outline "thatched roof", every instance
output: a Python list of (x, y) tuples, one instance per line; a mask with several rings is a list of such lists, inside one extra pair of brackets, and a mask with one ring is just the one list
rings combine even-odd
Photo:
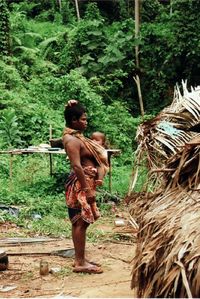
[(132, 180), (129, 193), (133, 190), (137, 181), (138, 169), (144, 160), (149, 171), (153, 172), (156, 168), (159, 173), (159, 169), (167, 166), (169, 159), (177, 159), (177, 154), (181, 153), (185, 144), (200, 136), (200, 87), (192, 88), (189, 92), (186, 87), (186, 82), (182, 82), (183, 95), (182, 95), (178, 86), (175, 87), (174, 98), (170, 106), (166, 107), (158, 116), (148, 121), (143, 122), (138, 128), (136, 136), (136, 139), (138, 143), (138, 147), (135, 154), (135, 175)]
[(200, 237), (199, 233), (200, 221), (200, 129), (200, 88), (191, 89), (189, 93), (183, 81), (183, 96), (178, 87), (176, 87), (172, 104), (161, 112), (157, 117), (150, 121), (144, 123), (139, 127), (137, 136), (138, 142), (136, 170), (139, 168), (144, 158), (147, 162), (148, 174), (148, 179), (145, 186), (140, 193), (134, 192), (134, 187), (137, 180), (137, 170), (131, 185), (132, 189), (129, 195), (130, 207), (130, 212), (139, 224), (138, 241), (132, 279), (132, 287), (138, 287), (138, 297), (200, 297)]

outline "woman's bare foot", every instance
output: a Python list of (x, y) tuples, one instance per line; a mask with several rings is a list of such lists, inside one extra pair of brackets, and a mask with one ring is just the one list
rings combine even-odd
[(101, 268), (91, 264), (88, 265), (90, 266), (75, 266), (73, 270), (73, 272), (78, 273), (84, 273), (95, 274), (99, 274), (103, 273), (103, 270)]
[[(85, 259), (85, 262), (89, 265), (93, 265), (99, 267), (101, 267), (101, 264), (97, 262), (91, 261), (90, 261), (87, 259)], [(78, 265), (76, 265), (75, 261), (74, 261), (72, 265), (72, 267), (75, 267), (75, 264), (77, 267)]]

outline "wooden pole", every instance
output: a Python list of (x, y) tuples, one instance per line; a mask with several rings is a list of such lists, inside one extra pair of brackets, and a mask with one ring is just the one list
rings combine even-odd
[(142, 117), (144, 116), (144, 109), (142, 95), (141, 90), (140, 79), (138, 75), (134, 76), (136, 77), (133, 77), (136, 83), (137, 88), (138, 92), (139, 103), (140, 105), (140, 109)]
[(75, 0), (75, 3), (77, 16), (78, 21), (80, 21), (80, 14), (79, 9), (78, 0)]
[(112, 193), (112, 166), (111, 159), (110, 157), (109, 166), (109, 192)]
[(52, 125), (50, 123), (49, 130), (49, 138), (52, 139)]
[(53, 154), (49, 153), (50, 163), (50, 176), (54, 175), (53, 174), (53, 162), (52, 155)]
[(10, 174), (9, 172), (10, 180), (10, 189), (12, 192), (13, 186), (12, 178), (13, 172), (12, 168), (13, 164), (13, 155), (11, 152), (10, 157)]
[(109, 171), (109, 191), (111, 194), (112, 190), (112, 168), (111, 157), (112, 153), (110, 152), (108, 152), (108, 157)]
[[(139, 37), (140, 27), (140, 0), (135, 0), (135, 40), (137, 41)], [(140, 107), (140, 109), (142, 117), (144, 116), (144, 111), (142, 95), (141, 90), (140, 79), (138, 75), (135, 75), (137, 76), (133, 77), (136, 83), (138, 94), (139, 101)], [(136, 65), (136, 69), (139, 70), (139, 48), (138, 44), (136, 44), (135, 49), (135, 55)]]

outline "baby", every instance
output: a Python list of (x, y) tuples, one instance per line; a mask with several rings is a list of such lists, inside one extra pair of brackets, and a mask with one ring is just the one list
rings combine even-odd
[(105, 147), (106, 138), (104, 133), (100, 132), (96, 131), (98, 132), (93, 132), (90, 137), (92, 140), (104, 147)]
[[(108, 148), (108, 142), (107, 142), (105, 134), (101, 132), (97, 131), (98, 132), (93, 132), (90, 137), (91, 141), (92, 140), (106, 149)], [(97, 168), (98, 178), (96, 181), (96, 186), (101, 186), (103, 183), (103, 179), (106, 174), (106, 173), (103, 167), (98, 166)], [(107, 155), (106, 158), (107, 160)]]
[[(104, 133), (100, 132), (95, 132), (91, 134), (90, 139), (97, 143), (98, 144), (105, 148), (107, 148), (107, 143), (106, 138)], [(95, 182), (96, 186), (101, 186), (103, 183), (103, 179), (106, 174), (105, 169), (103, 167), (99, 166), (97, 168), (97, 180)], [(99, 210), (97, 209), (96, 202), (95, 202), (90, 205), (93, 213), (94, 217), (95, 220), (99, 218), (100, 216)]]

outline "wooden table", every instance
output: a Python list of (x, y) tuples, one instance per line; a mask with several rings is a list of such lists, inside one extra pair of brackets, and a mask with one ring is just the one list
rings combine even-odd
[[(48, 149), (44, 148), (32, 149), (26, 148), (28, 149), (22, 149), (4, 150), (0, 151), (0, 154), (10, 154), (10, 179), (12, 179), (13, 172), (12, 167), (13, 169), (12, 163), (13, 165), (13, 155), (19, 155), (38, 154), (47, 154), (49, 155), (50, 167), (50, 174), (52, 177), (53, 173), (53, 164), (52, 155), (57, 154), (65, 155), (67, 159), (66, 153), (64, 149), (55, 150), (51, 150), (51, 148)], [(110, 194), (112, 191), (112, 165), (111, 160), (112, 156), (120, 155), (121, 151), (117, 149), (107, 149), (109, 166), (109, 188)]]
[(55, 154), (59, 154), (66, 155), (66, 153), (64, 149), (56, 150), (51, 150), (40, 148), (42, 149), (32, 149), (26, 148), (28, 149), (16, 149), (4, 151), (0, 151), (0, 154), (10, 154), (10, 178), (12, 178), (12, 159), (13, 155), (19, 155), (37, 154), (47, 154), (49, 155), (50, 163), (50, 174), (52, 177), (53, 173), (53, 168), (52, 155)]

